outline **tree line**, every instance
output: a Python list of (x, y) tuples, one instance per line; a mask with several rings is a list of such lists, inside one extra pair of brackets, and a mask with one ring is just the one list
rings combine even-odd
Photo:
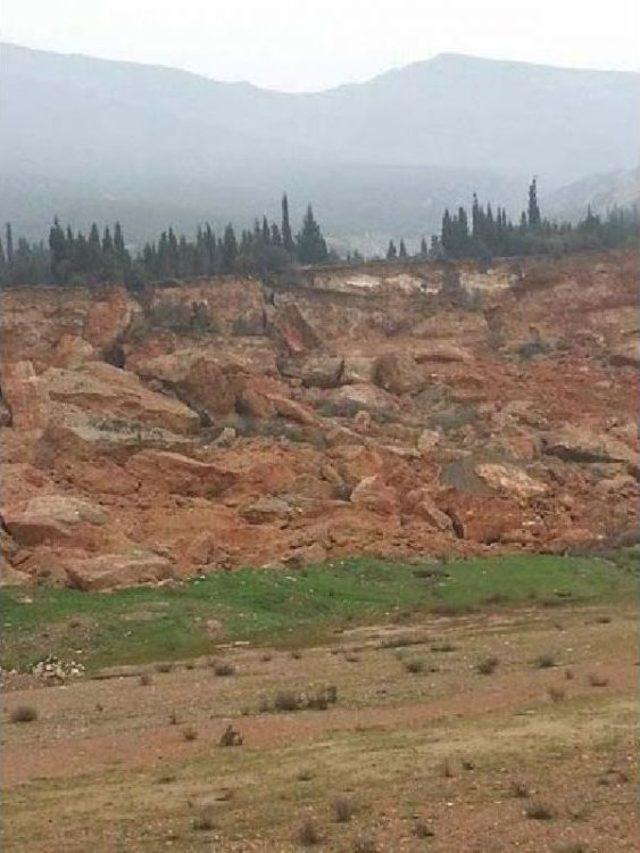
[[(604, 217), (594, 214), (589, 206), (586, 216), (575, 224), (543, 218), (538, 201), (536, 178), (529, 184), (527, 209), (521, 213), (519, 221), (515, 223), (509, 218), (505, 209), (498, 206), (494, 211), (491, 204), (481, 205), (474, 192), (470, 215), (465, 207), (461, 206), (453, 213), (445, 209), (442, 219), (440, 234), (432, 236), (429, 247), (423, 237), (418, 253), (414, 257), (440, 260), (472, 258), (488, 263), (492, 258), (546, 254), (557, 255), (588, 250), (601, 250), (635, 244), (640, 232), (640, 216), (637, 207), (626, 209), (615, 207), (608, 211)], [(408, 258), (405, 242), (401, 239), (398, 246), (391, 240), (386, 254), (389, 260)]]
[(336, 255), (329, 250), (312, 208), (308, 206), (298, 233), (294, 236), (290, 222), (287, 194), (282, 197), (280, 223), (256, 219), (253, 229), (245, 229), (238, 235), (229, 223), (218, 236), (208, 223), (198, 229), (194, 240), (177, 234), (172, 227), (162, 232), (156, 241), (147, 242), (135, 253), (128, 249), (120, 222), (116, 222), (112, 230), (107, 226), (101, 234), (96, 223), (92, 224), (88, 234), (62, 226), (56, 217), (50, 230), (47, 242), (30, 243), (21, 237), (15, 247), (11, 223), (6, 224), (4, 240), (0, 237), (0, 282), (11, 285), (34, 284), (74, 284), (124, 282), (129, 285), (141, 285), (149, 281), (189, 278), (236, 272), (261, 275), (282, 270), (294, 263), (305, 264), (325, 263)]
[[(4, 239), (0, 235), (0, 285), (44, 284), (94, 284), (120, 281), (130, 286), (141, 286), (147, 282), (231, 273), (266, 275), (283, 271), (295, 264), (317, 264), (340, 261), (338, 254), (329, 249), (310, 204), (295, 237), (291, 227), (287, 194), (282, 197), (280, 223), (256, 219), (252, 229), (244, 229), (238, 236), (230, 223), (218, 235), (208, 223), (200, 227), (192, 240), (170, 228), (134, 252), (129, 250), (120, 223), (100, 231), (94, 222), (87, 234), (62, 226), (56, 217), (50, 230), (48, 241), (30, 242), (21, 236), (15, 244), (11, 224), (6, 225)], [(588, 209), (586, 216), (576, 224), (543, 218), (537, 197), (537, 183), (534, 177), (529, 187), (527, 208), (514, 224), (503, 207), (480, 204), (474, 193), (470, 213), (463, 205), (453, 212), (444, 210), (440, 233), (431, 237), (430, 243), (423, 237), (416, 253), (409, 253), (404, 239), (389, 242), (386, 260), (441, 260), (473, 258), (487, 264), (492, 258), (539, 254), (558, 255), (570, 252), (608, 249), (636, 243), (640, 232), (640, 216), (637, 207), (626, 209), (615, 207), (602, 217)], [(364, 257), (356, 251), (345, 256), (348, 263), (357, 264), (364, 262)]]

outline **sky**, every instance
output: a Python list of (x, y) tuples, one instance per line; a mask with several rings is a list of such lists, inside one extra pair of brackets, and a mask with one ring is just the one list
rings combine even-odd
[(445, 52), (453, 52), (571, 67), (640, 70), (640, 0), (516, 0), (294, 0), (107, 0), (0, 0), (0, 39), (35, 48), (177, 67), (223, 81), (248, 81), (263, 87), (287, 91), (316, 91), (349, 82), (362, 82), (384, 71)]

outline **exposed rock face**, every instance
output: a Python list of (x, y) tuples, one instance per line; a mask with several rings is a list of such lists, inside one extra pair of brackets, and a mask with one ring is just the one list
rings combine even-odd
[(483, 311), (462, 309), (437, 295), (445, 274), (437, 264), (300, 271), (297, 281), (264, 286), (255, 279), (228, 277), (149, 289), (139, 298), (121, 288), (25, 288), (0, 293), (0, 410), (1, 472), (0, 583), (52, 582), (94, 590), (139, 583), (156, 583), (199, 572), (273, 563), (295, 567), (352, 553), (388, 555), (467, 553), (513, 549), (557, 549), (625, 533), (636, 523), (640, 488), (637, 418), (637, 258), (632, 252), (600, 257), (596, 276), (591, 255), (549, 262), (544, 287), (535, 287), (527, 270), (539, 261), (518, 261), (525, 274), (502, 261), (491, 274), (460, 264), (460, 281), (481, 283)]

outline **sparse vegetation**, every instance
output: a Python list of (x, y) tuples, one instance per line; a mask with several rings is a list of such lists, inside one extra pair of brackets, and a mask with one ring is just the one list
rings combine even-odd
[(548, 820), (552, 820), (555, 816), (554, 810), (548, 805), (539, 801), (531, 802), (526, 806), (525, 811), (526, 817), (530, 819), (547, 821)]
[(423, 660), (418, 658), (412, 658), (404, 661), (404, 665), (407, 672), (414, 674), (418, 674), (424, 672), (425, 665)]
[(306, 818), (299, 827), (297, 835), (298, 842), (303, 846), (307, 847), (316, 846), (320, 844), (322, 840), (322, 836), (318, 827), (314, 820), (310, 818)]
[(519, 798), (528, 798), (530, 795), (530, 791), (528, 786), (522, 781), (517, 780), (512, 783), (511, 788), (512, 793), (514, 797)]
[(197, 730), (193, 727), (189, 726), (183, 730), (183, 737), (185, 741), (193, 741), (197, 739)]
[(142, 686), (149, 686), (153, 683), (153, 679), (150, 673), (145, 673), (140, 674), (138, 682)]
[(33, 706), (23, 705), (17, 705), (10, 713), (10, 721), (13, 723), (24, 723), (36, 721), (38, 717), (37, 711)]
[(227, 661), (215, 661), (212, 666), (215, 675), (219, 677), (226, 677), (231, 676), (235, 674), (235, 666), (231, 663)]
[(216, 828), (216, 823), (214, 819), (214, 816), (211, 810), (204, 810), (192, 820), (192, 825), (194, 830), (199, 831), (210, 831)]
[(243, 736), (229, 723), (220, 738), (219, 743), (220, 746), (225, 747), (241, 746), (243, 743)]
[(159, 662), (155, 668), (158, 673), (166, 674), (171, 672), (173, 668), (173, 664), (168, 662)]
[(484, 675), (489, 675), (495, 672), (499, 664), (499, 659), (495, 656), (488, 656), (479, 661), (476, 666), (477, 672)]
[(335, 821), (339, 823), (345, 823), (350, 821), (354, 812), (354, 806), (351, 800), (345, 797), (336, 797), (332, 804), (332, 810)]
[(538, 669), (552, 668), (556, 666), (555, 656), (549, 653), (545, 653), (537, 657), (534, 661), (534, 667)]

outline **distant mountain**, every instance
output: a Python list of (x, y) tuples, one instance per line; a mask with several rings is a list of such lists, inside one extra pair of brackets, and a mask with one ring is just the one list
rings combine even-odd
[(170, 222), (185, 228), (208, 216), (213, 222), (231, 218), (243, 225), (255, 213), (275, 213), (281, 190), (288, 189), (297, 214), (310, 198), (326, 231), (337, 239), (381, 244), (390, 235), (418, 236), (438, 226), (443, 206), (467, 202), (472, 191), (518, 210), (530, 174), (538, 174), (541, 186), (551, 189), (593, 173), (636, 166), (640, 132), (634, 117), (640, 94), (640, 74), (560, 69), (447, 54), (380, 75), (368, 82), (311, 94), (284, 94), (241, 83), (220, 83), (181, 70), (49, 53), (6, 44), (0, 46), (3, 73), (0, 94), (0, 215), (35, 237), (55, 211), (78, 224), (120, 216), (133, 235), (140, 239)]
[(545, 200), (548, 210), (559, 217), (574, 219), (582, 218), (590, 206), (594, 213), (602, 213), (615, 206), (623, 207), (640, 206), (640, 166), (630, 170), (618, 170), (603, 174), (591, 175), (560, 188), (549, 195)]

